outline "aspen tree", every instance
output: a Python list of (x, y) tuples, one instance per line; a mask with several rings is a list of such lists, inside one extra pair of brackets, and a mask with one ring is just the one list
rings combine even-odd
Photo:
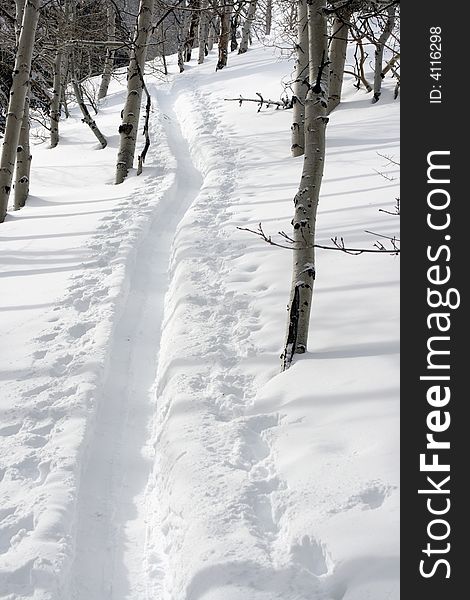
[(316, 218), (324, 167), (325, 149), (325, 132), (328, 119), (325, 115), (328, 102), (327, 25), (325, 10), (325, 0), (307, 0), (307, 11), (309, 47), (309, 79), (310, 83), (305, 106), (305, 146), (303, 167), (299, 189), (294, 199), (293, 238), (293, 274), (288, 313), (287, 333), (282, 366), (283, 370), (289, 368), (295, 353), (304, 353), (307, 347), (309, 324), (315, 277), (315, 255), (314, 251)]
[(332, 29), (332, 35), (330, 49), (330, 75), (329, 92), (328, 113), (338, 106), (341, 100), (341, 95), (343, 82), (349, 31), (349, 26), (348, 22), (352, 12), (347, 6), (343, 9), (339, 8), (334, 19)]
[(200, 0), (190, 0), (188, 7), (190, 16), (188, 29), (184, 39), (184, 61), (187, 62), (191, 61), (192, 50), (194, 46), (197, 33), (199, 29), (199, 18)]
[(133, 164), (135, 153), (143, 87), (142, 79), (144, 71), (148, 40), (152, 27), (152, 17), (154, 0), (141, 0), (137, 22), (137, 30), (135, 36), (129, 65), (127, 73), (127, 96), (122, 115), (122, 122), (119, 128), (120, 142), (116, 172), (116, 184), (122, 183), (127, 176), (129, 170)]
[(21, 30), (19, 36), (18, 48), (16, 54), (9, 99), (9, 103), (6, 118), (5, 131), (0, 162), (0, 222), (4, 221), (6, 214), (12, 183), (18, 145), (25, 105), (25, 101), (29, 86), (32, 55), (40, 8), (41, 4), (40, 0), (26, 0), (24, 7)]
[(200, 6), (201, 10), (199, 19), (198, 40), (199, 49), (198, 54), (198, 64), (202, 64), (205, 58), (207, 46), (208, 28), (208, 0), (201, 0)]
[(296, 52), (297, 56), (296, 60), (293, 101), (293, 119), (291, 129), (292, 133), (291, 140), (291, 150), (294, 157), (304, 154), (304, 142), (305, 104), (308, 87), (309, 63), (308, 35), (307, 14), (307, 0), (297, 0), (297, 37)]
[(218, 27), (217, 22), (217, 18), (216, 14), (212, 14), (210, 20), (209, 24), (208, 39), (207, 43), (208, 47), (208, 51), (211, 51), (213, 48), (213, 46), (217, 39), (217, 31)]
[(266, 3), (266, 14), (265, 27), (265, 31), (266, 35), (270, 35), (271, 34), (272, 22), (272, 0), (267, 0)]
[(220, 33), (218, 47), (218, 61), (216, 66), (216, 70), (222, 69), (227, 65), (228, 53), (228, 45), (230, 40), (231, 24), (231, 17), (233, 9), (233, 5), (230, 0), (223, 0), (223, 2), (220, 20)]
[(63, 51), (59, 48), (56, 52), (53, 69), (53, 91), (50, 108), (51, 133), (50, 134), (51, 148), (55, 148), (59, 142), (59, 130), (60, 110), (62, 94), (63, 68)]
[(243, 25), (242, 30), (240, 45), (238, 52), (238, 54), (242, 54), (247, 52), (249, 43), (251, 30), (252, 26), (254, 20), (257, 7), (257, 0), (251, 0), (248, 9), (247, 13), (246, 18)]
[(18, 145), (16, 159), (16, 171), (14, 195), (14, 206), (15, 210), (24, 207), (29, 194), (30, 170), (32, 158), (30, 150), (30, 134), (29, 111), (30, 99), (28, 90), (26, 95)]
[[(16, 157), (16, 167), (14, 191), (14, 209), (17, 210), (25, 206), (26, 201), (29, 194), (29, 189), (30, 169), (32, 157), (30, 151), (30, 124), (29, 120), (30, 88), (29, 83), (26, 94)], [(25, 0), (16, 0), (15, 29), (17, 48), (19, 44), (19, 37), (23, 15)]]
[[(111, 47), (107, 46), (106, 54), (100, 86), (98, 93), (98, 100), (102, 99), (106, 97), (111, 79), (111, 77), (114, 61), (115, 50)], [(114, 41), (116, 29), (115, 24), (116, 15), (113, 3), (110, 3), (107, 7), (107, 41)]]
[(387, 42), (393, 30), (395, 23), (395, 14), (396, 8), (395, 4), (392, 4), (387, 7), (387, 17), (384, 28), (376, 43), (375, 56), (374, 76), (373, 95), (373, 102), (378, 102), (380, 98), (383, 75), (382, 70), (383, 57), (385, 45)]

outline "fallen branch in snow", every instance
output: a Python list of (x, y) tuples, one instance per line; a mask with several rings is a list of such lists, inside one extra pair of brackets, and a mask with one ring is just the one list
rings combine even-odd
[(258, 99), (254, 98), (245, 98), (240, 95), (238, 98), (224, 98), (224, 101), (238, 101), (241, 107), (243, 102), (254, 102), (259, 104), (258, 112), (260, 112), (264, 104), (267, 108), (270, 106), (276, 106), (276, 111), (280, 108), (289, 109), (293, 107), (293, 100), (286, 97), (286, 98), (279, 100), (265, 100), (260, 93), (256, 92)]
[[(368, 231), (366, 233), (389, 240), (391, 248), (386, 247), (383, 243), (378, 240), (374, 243), (374, 248), (347, 248), (342, 237), (335, 237), (330, 239), (334, 245), (330, 246), (319, 244), (313, 244), (313, 247), (328, 250), (334, 250), (343, 252), (352, 255), (359, 255), (365, 253), (384, 253), (392, 255), (396, 255), (400, 254), (400, 249), (397, 244), (401, 241), (395, 237), (386, 236)], [(258, 236), (270, 245), (286, 249), (293, 250), (295, 242), (289, 235), (282, 231), (277, 232), (289, 245), (277, 242), (269, 235), (265, 233), (260, 222), (257, 230), (241, 227), (236, 227), (241, 231), (245, 231)]]

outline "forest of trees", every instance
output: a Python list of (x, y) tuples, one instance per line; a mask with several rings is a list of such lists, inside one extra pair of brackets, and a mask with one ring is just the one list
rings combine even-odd
[[(283, 49), (296, 56), (295, 71), (286, 86), (283, 99), (272, 104), (292, 111), (292, 156), (304, 156), (301, 178), (295, 199), (291, 234), (284, 234), (283, 244), (293, 249), (293, 272), (283, 367), (288, 369), (294, 354), (306, 351), (315, 271), (315, 222), (325, 159), (325, 137), (329, 115), (340, 103), (344, 72), (353, 75), (356, 87), (370, 93), (371, 106), (380, 101), (382, 81), (386, 76), (394, 79), (396, 98), (400, 92), (399, 1), (393, 0), (107, 0), (3, 0), (0, 9), (0, 134), (3, 138), (0, 167), (0, 222), (4, 222), (9, 204), (14, 211), (26, 205), (29, 191), (31, 162), (30, 123), (39, 123), (42, 131), (48, 133), (50, 148), (61, 146), (60, 123), (69, 116), (69, 107), (73, 102), (80, 108), (84, 123), (103, 149), (108, 143), (99, 126), (101, 100), (106, 97), (109, 84), (116, 69), (127, 67), (127, 96), (116, 128), (120, 136), (116, 165), (115, 184), (122, 183), (137, 162), (137, 175), (142, 171), (150, 141), (144, 113), (148, 116), (152, 100), (145, 85), (146, 59), (153, 58), (152, 67), (167, 75), (166, 55), (177, 54), (180, 73), (189, 61), (203, 63), (208, 52), (217, 46), (217, 71), (230, 66), (230, 53), (246, 54), (254, 39)], [(146, 137), (144, 148), (137, 150), (137, 135), (141, 126)], [(354, 63), (346, 63), (347, 43), (354, 44)], [(398, 253), (393, 240), (391, 249), (383, 246), (370, 251)], [(101, 76), (100, 85), (95, 88), (87, 84), (91, 76)], [(272, 244), (260, 225), (257, 234)], [(332, 249), (349, 251), (338, 242)]]

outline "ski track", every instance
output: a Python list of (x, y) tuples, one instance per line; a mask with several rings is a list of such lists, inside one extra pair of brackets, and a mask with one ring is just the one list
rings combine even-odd
[(202, 181), (200, 173), (193, 165), (166, 93), (151, 85), (155, 103), (163, 125), (164, 141), (174, 159), (174, 167), (170, 170), (172, 182), (153, 214), (151, 226), (136, 255), (126, 303), (113, 337), (107, 376), (96, 428), (89, 453), (91, 458), (85, 470), (81, 485), (76, 556), (75, 584), (77, 600), (118, 600), (147, 598), (143, 568), (145, 553), (145, 490), (152, 462), (151, 447), (145, 448), (145, 441), (149, 440), (153, 393), (163, 311), (163, 301), (167, 286), (171, 243), (178, 223), (198, 193)]

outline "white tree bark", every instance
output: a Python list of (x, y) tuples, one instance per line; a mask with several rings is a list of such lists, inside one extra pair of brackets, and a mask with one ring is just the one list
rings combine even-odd
[(61, 94), (61, 106), (64, 112), (65, 117), (69, 118), (70, 116), (66, 91), (69, 72), (69, 62), (70, 64), (69, 56), (69, 52), (65, 51), (63, 56), (62, 69)]
[(180, 73), (184, 72), (185, 50), (185, 40), (189, 30), (191, 14), (189, 10), (184, 11), (179, 11), (179, 21), (177, 25), (177, 57), (178, 55), (177, 62)]
[[(30, 97), (30, 86), (28, 83), (28, 88), (26, 94), (24, 107), (17, 149), (14, 192), (14, 209), (17, 210), (25, 206), (26, 201), (29, 194), (29, 186), (30, 168), (32, 157), (30, 151), (30, 142), (29, 138), (30, 134), (29, 109)], [(19, 37), (21, 30), (25, 0), (16, 0), (15, 30), (17, 47), (19, 44)]]
[(266, 35), (270, 35), (272, 26), (272, 0), (267, 0), (266, 5), (266, 12), (265, 31)]
[(330, 74), (329, 93), (328, 114), (340, 104), (344, 73), (348, 40), (349, 28), (349, 19), (351, 15), (351, 11), (346, 8), (340, 12), (334, 19), (332, 31), (332, 38), (330, 48)]
[(252, 24), (255, 17), (257, 6), (257, 0), (251, 0), (248, 9), (246, 17), (242, 29), (241, 39), (238, 54), (242, 54), (247, 52), (249, 44)]
[(19, 39), (18, 50), (16, 55), (5, 128), (0, 165), (0, 222), (3, 222), (5, 218), (11, 189), (17, 149), (27, 93), (29, 85), (32, 55), (40, 8), (40, 0), (26, 0)]
[(228, 53), (228, 45), (230, 40), (231, 28), (231, 17), (233, 10), (233, 5), (230, 0), (224, 0), (220, 21), (220, 33), (218, 47), (218, 61), (216, 66), (216, 70), (222, 69), (227, 65)]
[(383, 30), (376, 44), (375, 55), (374, 77), (373, 96), (373, 101), (374, 103), (379, 101), (381, 94), (381, 89), (383, 76), (382, 69), (383, 57), (385, 45), (393, 30), (395, 23), (395, 15), (396, 5), (390, 5), (387, 9), (387, 20)]
[(308, 0), (309, 72), (310, 88), (306, 98), (305, 115), (305, 148), (303, 169), (299, 189), (294, 199), (293, 240), (293, 274), (288, 314), (287, 336), (283, 356), (283, 371), (290, 366), (294, 354), (305, 352), (307, 348), (308, 334), (315, 273), (315, 255), (314, 251), (316, 218), (324, 167), (325, 149), (325, 130), (328, 119), (325, 115), (328, 102), (327, 29), (325, 11), (325, 0)]
[[(107, 94), (109, 85), (111, 80), (111, 76), (114, 63), (114, 58), (115, 50), (111, 47), (107, 47), (105, 60), (100, 86), (98, 93), (98, 100), (105, 98)], [(108, 41), (114, 41), (115, 35), (115, 21), (116, 17), (114, 4), (110, 3), (107, 8), (107, 37)]]
[(50, 133), (51, 148), (55, 148), (59, 142), (59, 123), (61, 110), (60, 110), (62, 94), (63, 66), (63, 54), (61, 49), (57, 49), (54, 62), (53, 81), (53, 93), (50, 108), (50, 112), (51, 134)]
[(24, 207), (29, 194), (30, 171), (32, 158), (30, 150), (30, 132), (29, 109), (30, 102), (28, 89), (25, 100), (24, 110), (22, 120), (16, 158), (16, 172), (14, 198), (14, 208), (17, 210)]
[(208, 51), (212, 51), (215, 41), (216, 43), (218, 33), (217, 32), (217, 18), (216, 14), (212, 14), (210, 20), (209, 24), (208, 41)]
[(238, 47), (237, 34), (240, 16), (239, 11), (239, 7), (237, 7), (236, 11), (230, 22), (230, 50), (231, 52), (235, 51)]
[(293, 102), (293, 119), (291, 129), (292, 133), (291, 138), (291, 150), (294, 157), (302, 155), (304, 151), (305, 138), (304, 136), (305, 114), (305, 105), (308, 88), (309, 64), (308, 32), (307, 11), (307, 0), (297, 0), (297, 42), (296, 51), (297, 57), (296, 61), (295, 74)]
[(199, 0), (190, 0), (187, 8), (192, 10), (191, 11), (187, 10), (190, 16), (187, 31), (185, 31), (184, 42), (184, 61), (188, 63), (191, 59), (192, 51), (194, 47), (195, 43), (196, 35), (198, 33), (199, 19), (199, 12), (200, 4)]
[(15, 19), (15, 28), (16, 42), (18, 46), (19, 41), (19, 37), (23, 18), (23, 14), (25, 2), (25, 0), (15, 0), (15, 12), (16, 10)]
[(152, 17), (154, 0), (141, 0), (139, 10), (136, 35), (134, 41), (127, 76), (127, 97), (123, 111), (122, 122), (119, 128), (120, 142), (116, 172), (116, 184), (122, 183), (127, 176), (129, 169), (133, 166), (139, 122), (143, 86), (142, 81), (144, 71), (148, 40), (152, 26)]
[(198, 42), (199, 46), (198, 59), (198, 64), (202, 64), (204, 61), (206, 53), (207, 42), (208, 32), (208, 0), (201, 0), (200, 6), (201, 10), (199, 19), (198, 34)]

